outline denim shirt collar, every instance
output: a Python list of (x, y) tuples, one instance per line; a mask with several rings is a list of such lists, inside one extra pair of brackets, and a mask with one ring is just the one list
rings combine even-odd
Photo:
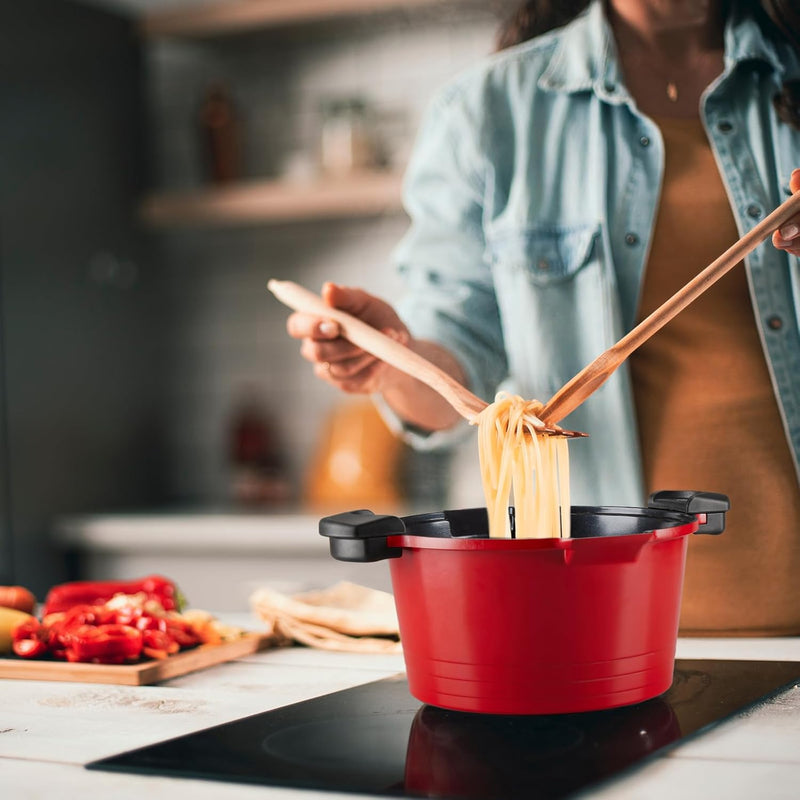
[[(554, 52), (549, 64), (539, 80), (539, 87), (544, 90), (569, 93), (592, 91), (601, 99), (613, 104), (632, 101), (623, 81), (612, 32), (605, 14), (603, 0), (593, 0), (585, 11), (565, 27), (554, 40)], [(728, 18), (724, 34), (725, 50), (725, 74), (730, 73), (738, 63), (755, 60), (768, 63), (779, 76), (786, 68), (773, 42), (766, 38), (756, 21), (735, 3)]]
[(755, 20), (747, 14), (745, 9), (734, 3), (726, 25), (725, 34), (725, 62), (726, 72), (731, 70), (736, 64), (747, 61), (761, 61), (770, 65), (777, 74), (781, 75), (786, 72), (786, 64), (791, 62), (786, 59), (781, 58), (775, 44), (765, 37), (764, 33)]
[(618, 83), (619, 72), (613, 38), (605, 16), (601, 0), (594, 0), (585, 11), (563, 29), (560, 36), (556, 37), (553, 56), (539, 80), (539, 87), (545, 90), (568, 93), (591, 91), (613, 102), (618, 102), (620, 98), (615, 96), (615, 88)]

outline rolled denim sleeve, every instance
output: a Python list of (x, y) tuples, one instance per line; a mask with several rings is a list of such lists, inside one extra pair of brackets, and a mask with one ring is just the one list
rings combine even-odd
[(431, 105), (421, 127), (404, 182), (404, 202), (411, 219), (410, 229), (395, 250), (394, 261), (407, 289), (398, 306), (398, 311), (415, 337), (434, 341), (448, 349), (464, 368), (471, 391), (490, 402), (508, 370), (502, 331), (490, 265), (487, 259), (483, 227), (485, 197), (492, 172), (481, 150), (480, 102), (471, 103), (453, 86), (439, 95)]

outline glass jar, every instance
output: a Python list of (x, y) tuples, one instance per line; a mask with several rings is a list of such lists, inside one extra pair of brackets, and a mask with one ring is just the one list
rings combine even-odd
[(322, 171), (327, 174), (340, 175), (360, 170), (369, 169), (375, 167), (375, 151), (372, 118), (367, 104), (359, 98), (346, 98), (324, 102), (322, 108), (321, 149), (320, 156)]

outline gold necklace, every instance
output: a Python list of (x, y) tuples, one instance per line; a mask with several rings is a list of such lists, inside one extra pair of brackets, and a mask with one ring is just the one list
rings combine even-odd
[(656, 66), (657, 65), (651, 60), (648, 65), (650, 70), (658, 80), (664, 82), (666, 98), (672, 103), (676, 103), (679, 98), (679, 94), (677, 82), (671, 79), (665, 71)]
[(677, 85), (672, 81), (667, 81), (666, 86), (666, 94), (668, 99), (673, 103), (678, 102), (678, 92)]
[[(678, 102), (679, 96), (678, 85), (676, 81), (669, 78), (665, 72), (658, 68), (651, 61), (650, 67), (653, 72), (657, 74), (658, 77), (665, 82), (665, 90), (666, 96), (670, 102), (674, 103)], [(712, 53), (697, 58), (693, 67), (694, 71), (703, 70), (708, 59), (718, 57)], [(687, 75), (691, 70), (685, 70)]]

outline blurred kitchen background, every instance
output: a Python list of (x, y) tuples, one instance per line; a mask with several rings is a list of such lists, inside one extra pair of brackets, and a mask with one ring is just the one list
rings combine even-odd
[(86, 577), (133, 577), (157, 571), (177, 580), (193, 604), (221, 610), (244, 608), (251, 590), (261, 583), (292, 591), (345, 578), (376, 586), (389, 585), (383, 565), (345, 565), (331, 560), (315, 525), (321, 514), (361, 507), (395, 514), (480, 503), (475, 444), (465, 445), (465, 458), (413, 453), (390, 435), (367, 400), (342, 396), (315, 379), (284, 328), (288, 312), (265, 289), (269, 277), (292, 279), (317, 291), (325, 279), (364, 287), (391, 300), (401, 291), (391, 268), (391, 251), (408, 225), (400, 204), (400, 181), (421, 115), (437, 86), (492, 49), (495, 30), (509, 3), (443, 0), (0, 0), (0, 584), (20, 583), (41, 594), (56, 581)]

